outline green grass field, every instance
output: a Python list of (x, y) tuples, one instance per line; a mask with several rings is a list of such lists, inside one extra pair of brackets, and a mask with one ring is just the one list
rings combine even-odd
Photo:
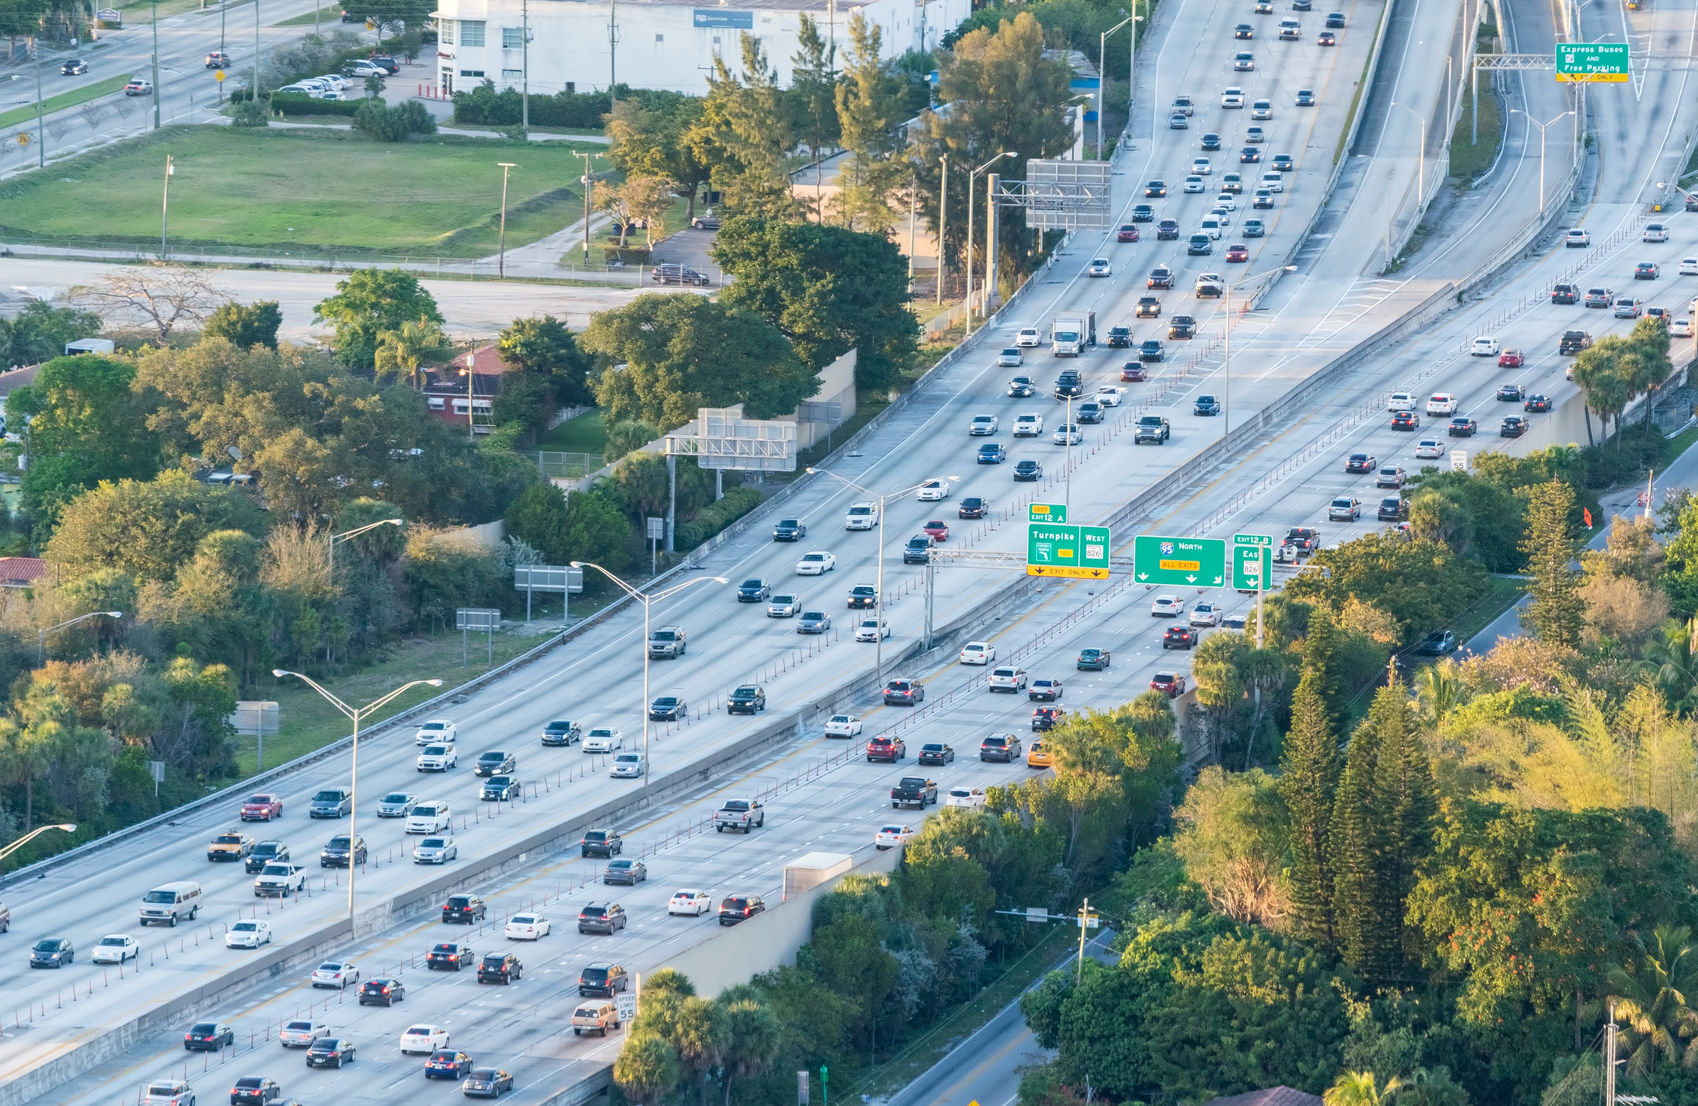
[[(43, 116), (121, 91), (131, 78), (127, 74), (99, 81), (82, 88), (45, 98), (40, 109)], [(0, 129), (23, 123), (32, 123), (37, 117), (37, 107), (33, 104), (0, 113)]]
[(169, 197), (172, 240), (182, 249), (228, 246), (257, 251), (368, 251), (385, 256), (478, 257), (495, 253), (502, 177), (498, 161), (517, 162), (509, 181), (507, 239), (510, 250), (571, 224), (581, 216), (581, 197), (574, 189), (583, 164), (575, 143), (521, 144), (452, 137), (396, 144), (373, 142), (349, 131), (211, 128), (173, 128), (57, 166), (51, 174), (37, 174), (0, 183), (0, 232), (17, 239), (105, 245), (157, 241), (160, 219), (160, 182), (167, 153), (175, 162)]

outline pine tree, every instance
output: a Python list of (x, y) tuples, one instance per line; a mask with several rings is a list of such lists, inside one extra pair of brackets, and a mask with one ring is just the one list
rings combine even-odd
[(788, 94), (795, 120), (795, 130), (809, 150), (815, 169), (815, 198), (811, 205), (816, 223), (822, 218), (820, 194), (823, 179), (822, 152), (837, 141), (840, 135), (835, 97), (838, 75), (835, 68), (835, 42), (828, 42), (821, 33), (817, 21), (804, 12), (800, 17), (798, 32), (798, 50), (792, 57), (792, 81)]
[(898, 220), (889, 203), (891, 194), (908, 179), (908, 163), (895, 155), (901, 141), (897, 130), (905, 115), (902, 84), (881, 54), (882, 38), (880, 27), (857, 10), (850, 18), (851, 48), (843, 80), (836, 89), (837, 112), (842, 142), (849, 155), (840, 175), (841, 189), (837, 203), (839, 218), (850, 228), (886, 235)]
[(710, 168), (710, 183), (724, 194), (724, 208), (737, 213), (784, 219), (796, 216), (800, 207), (792, 195), (786, 157), (792, 146), (791, 119), (780, 100), (775, 74), (764, 54), (760, 38), (745, 32), (741, 37), (743, 67), (741, 76), (732, 73), (723, 58), (716, 58), (699, 122), (690, 129), (687, 139), (699, 160)]
[(1302, 644), (1302, 672), (1315, 674), (1316, 688), (1325, 703), (1331, 731), (1336, 735), (1344, 732), (1349, 722), (1351, 690), (1345, 686), (1336, 657), (1341, 635), (1330, 607), (1316, 604), (1311, 611)]
[(1378, 915), (1378, 871), (1384, 849), (1383, 826), (1378, 817), (1376, 775), (1380, 749), (1379, 734), (1372, 711), (1351, 735), (1337, 789), (1330, 829), (1329, 856), (1333, 871), (1333, 932), (1341, 957), (1362, 974), (1377, 978), (1375, 955), (1381, 921)]
[(1579, 591), (1583, 576), (1574, 563), (1579, 547), (1572, 534), (1572, 516), (1576, 502), (1570, 485), (1555, 480), (1528, 489), (1527, 532), (1521, 547), (1528, 557), (1527, 571), (1533, 578), (1528, 590), (1533, 597), (1524, 617), (1540, 641), (1574, 648), (1580, 644), (1583, 606)]
[(1318, 944), (1332, 944), (1334, 937), (1332, 901), (1334, 888), (1329, 840), (1339, 771), (1336, 743), (1320, 688), (1321, 678), (1314, 669), (1303, 674), (1295, 691), (1291, 707), (1292, 723), (1284, 745), (1278, 788), (1287, 809), (1293, 858), (1290, 879), (1293, 924), (1299, 935)]

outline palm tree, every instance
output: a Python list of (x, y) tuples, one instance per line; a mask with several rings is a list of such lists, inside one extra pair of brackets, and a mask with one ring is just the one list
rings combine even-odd
[(1356, 1072), (1346, 1071), (1341, 1073), (1336, 1081), (1322, 1096), (1323, 1106), (1386, 1106), (1403, 1084), (1401, 1078), (1393, 1077), (1387, 1080), (1383, 1086), (1378, 1085), (1374, 1072)]
[(1607, 993), (1614, 1010), (1614, 1018), (1623, 1024), (1623, 1038), (1629, 1050), (1626, 1060), (1626, 1072), (1641, 1077), (1660, 1060), (1679, 1063), (1688, 1068), (1698, 1065), (1698, 1010), (1689, 1004), (1688, 996), (1698, 997), (1698, 951), (1689, 943), (1691, 928), (1666, 924), (1657, 925), (1648, 947), (1641, 936), (1634, 938), (1639, 952), (1632, 965), (1611, 969), (1606, 978)]
[(1452, 659), (1446, 658), (1436, 663), (1419, 669), (1413, 681), (1414, 703), (1417, 714), (1428, 729), (1436, 729), (1445, 721), (1448, 715), (1466, 702), (1468, 693), (1461, 677), (1459, 665)]
[(375, 366), (379, 378), (392, 373), (398, 382), (404, 381), (417, 388), (422, 386), (424, 371), (423, 362), (440, 358), (447, 352), (448, 345), (440, 325), (424, 316), (415, 322), (404, 322), (399, 330), (382, 331), (379, 335), (375, 355)]
[(1690, 713), (1698, 703), (1698, 616), (1683, 623), (1671, 621), (1664, 625), (1660, 635), (1647, 643), (1642, 652), (1642, 660), (1633, 666), (1632, 673), (1635, 677), (1647, 675), (1654, 681), (1673, 711), (1682, 714)]

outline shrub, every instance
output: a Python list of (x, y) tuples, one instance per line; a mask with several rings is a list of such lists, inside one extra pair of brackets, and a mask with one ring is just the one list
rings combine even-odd
[(692, 549), (713, 537), (759, 505), (762, 499), (761, 493), (753, 487), (738, 487), (730, 490), (717, 502), (706, 508), (695, 518), (676, 526), (675, 545), (681, 550)]
[(382, 100), (368, 99), (358, 103), (353, 113), (355, 130), (383, 142), (400, 142), (415, 134), (430, 134), (435, 132), (436, 126), (434, 119), (423, 105), (416, 101), (408, 101), (396, 107), (388, 107)]

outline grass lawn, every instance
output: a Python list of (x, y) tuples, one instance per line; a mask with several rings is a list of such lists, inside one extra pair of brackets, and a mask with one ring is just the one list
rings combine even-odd
[[(341, 5), (333, 3), (320, 9), (315, 13), (311, 11), (277, 22), (274, 26), (312, 26), (316, 18), (320, 26), (321, 33), (328, 34), (330, 30), (341, 27)], [(363, 24), (354, 24), (349, 27), (363, 28)]]
[[(41, 114), (49, 114), (121, 91), (130, 79), (128, 74), (99, 81), (85, 87), (45, 98), (41, 106)], [(37, 117), (37, 107), (33, 104), (0, 113), (0, 128), (10, 127), (20, 123), (33, 122)]]
[(536, 448), (542, 451), (554, 451), (595, 454), (605, 454), (607, 446), (607, 435), (601, 410), (590, 410), (554, 427), (539, 438)]
[(509, 248), (531, 242), (576, 220), (582, 198), (568, 187), (583, 171), (576, 143), (525, 144), (453, 136), (398, 144), (374, 142), (350, 131), (199, 128), (172, 128), (62, 164), (53, 171), (0, 184), (0, 233), (25, 240), (52, 239), (68, 244), (81, 239), (102, 244), (156, 241), (160, 216), (158, 188), (135, 186), (138, 181), (158, 182), (167, 153), (174, 159), (170, 216), (173, 241), (183, 248), (232, 246), (255, 250), (372, 252), (387, 256), (480, 257), (495, 253), (502, 179), (497, 161), (517, 161), (509, 183), (507, 234)]
[(1468, 183), (1486, 172), (1496, 160), (1504, 135), (1504, 124), (1500, 101), (1488, 89), (1478, 97), (1479, 111), (1478, 144), (1471, 144), (1469, 140), (1473, 135), (1473, 96), (1464, 93), (1462, 110), (1450, 145), (1450, 175)]

